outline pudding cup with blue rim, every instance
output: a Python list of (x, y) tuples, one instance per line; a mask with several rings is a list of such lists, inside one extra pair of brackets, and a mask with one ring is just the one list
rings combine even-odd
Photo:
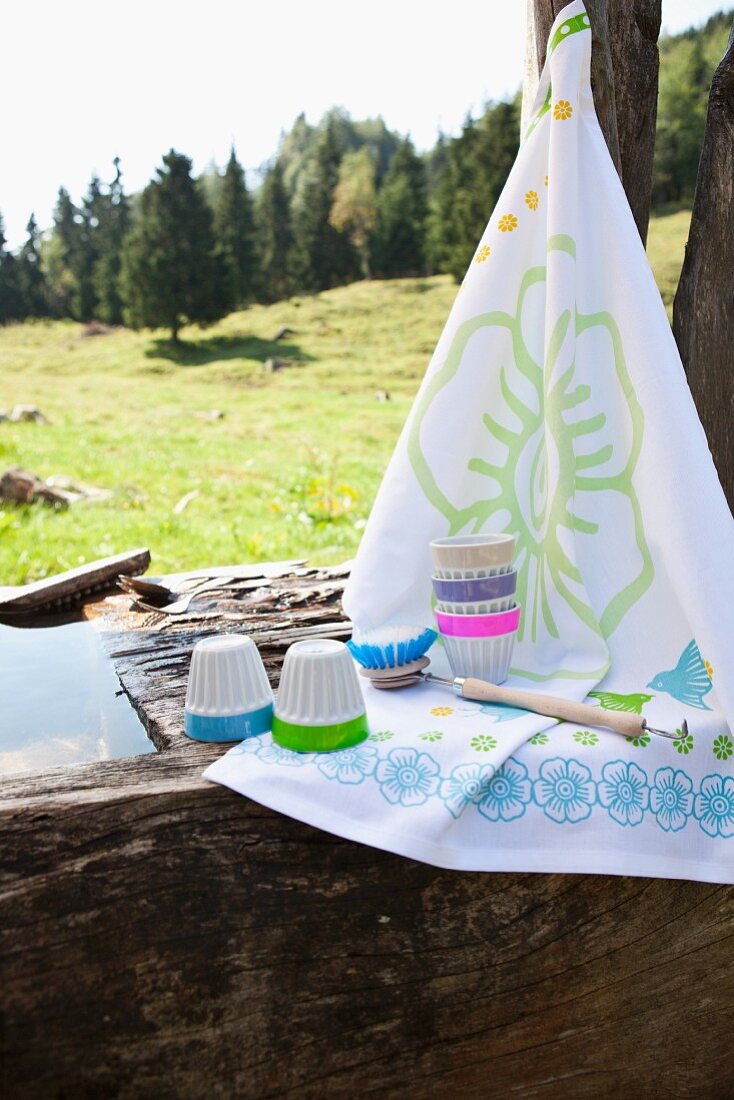
[(515, 537), (510, 534), (474, 534), (450, 536), (434, 539), (429, 543), (436, 577), (447, 579), (461, 579), (485, 577), (504, 574), (511, 571), (515, 545)]
[(270, 730), (273, 716), (273, 693), (258, 650), (252, 639), (244, 635), (226, 634), (203, 639), (194, 647), (188, 681), (184, 714), (185, 735), (195, 740), (209, 742), (224, 742), (241, 741)]

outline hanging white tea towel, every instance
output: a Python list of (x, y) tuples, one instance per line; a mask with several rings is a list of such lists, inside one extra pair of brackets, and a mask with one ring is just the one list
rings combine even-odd
[[(444, 866), (475, 869), (608, 871), (734, 882), (734, 744), (726, 726), (734, 717), (734, 530), (663, 307), (623, 191), (595, 117), (589, 79), (591, 32), (582, 2), (564, 8), (552, 29), (534, 115), (503, 193), (477, 248), (375, 502), (345, 596), (345, 609), (361, 630), (398, 622), (432, 625), (430, 539), (469, 532), (512, 532), (516, 538), (521, 624), (508, 685), (550, 691), (645, 715), (651, 725), (674, 729), (686, 717), (692, 735), (676, 744), (645, 736), (630, 742), (615, 735), (465, 703), (432, 686), (384, 695), (364, 686), (373, 741), (330, 757), (283, 756), (267, 736), (230, 753), (205, 773), (266, 804), (336, 833)], [(437, 645), (431, 655), (437, 671), (447, 671), (443, 652)]]

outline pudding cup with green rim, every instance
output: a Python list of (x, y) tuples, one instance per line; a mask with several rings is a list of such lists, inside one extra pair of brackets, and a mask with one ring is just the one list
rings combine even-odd
[(363, 697), (353, 660), (346, 646), (341, 642), (329, 639), (308, 639), (291, 644), (285, 656), (272, 727), (273, 741), (282, 747), (301, 752), (330, 752), (354, 746), (365, 740), (369, 733)]

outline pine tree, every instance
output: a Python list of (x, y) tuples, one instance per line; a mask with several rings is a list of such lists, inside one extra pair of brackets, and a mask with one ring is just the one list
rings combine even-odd
[(214, 322), (227, 312), (222, 290), (221, 268), (217, 258), (210, 210), (192, 178), (190, 159), (172, 149), (163, 158), (163, 166), (141, 194), (137, 217), (124, 245), (120, 283), (126, 321), (132, 328), (165, 327), (170, 328), (172, 341), (177, 344), (180, 326), (186, 322), (204, 324)]
[(320, 137), (313, 160), (304, 171), (305, 177), (300, 192), (294, 227), (296, 262), (296, 278), (299, 286), (306, 291), (319, 291), (347, 281), (359, 270), (355, 255), (345, 234), (333, 226), (330, 217), (333, 198), (339, 175), (340, 154), (333, 123), (330, 122)]
[(42, 317), (48, 315), (48, 303), (46, 282), (40, 256), (40, 234), (33, 212), (26, 226), (27, 238), (20, 251), (17, 262), (17, 283), (22, 305), (23, 317)]
[(374, 260), (376, 273), (382, 277), (395, 277), (424, 274), (426, 269), (426, 226), (428, 213), (426, 175), (424, 163), (417, 155), (410, 139), (405, 139), (399, 146), (390, 163), (377, 203), (377, 222), (374, 245)]
[(492, 104), (477, 123), (467, 120), (460, 136), (448, 143), (445, 165), (436, 191), (431, 218), (431, 238), (433, 248), (440, 261), (440, 269), (451, 273), (457, 281), (463, 277), (477, 242), (487, 223), (516, 156), (519, 142), (519, 101)]
[(123, 243), (130, 226), (129, 200), (124, 193), (119, 157), (114, 157), (115, 176), (99, 205), (98, 225), (96, 229), (96, 260), (93, 273), (93, 284), (96, 300), (96, 316), (108, 324), (121, 324), (123, 320), (123, 309), (120, 288), (120, 273)]
[(6, 240), (2, 215), (0, 215), (0, 324), (21, 319), (23, 315), (22, 303), (18, 285), (18, 274), (16, 257), (6, 249)]
[(214, 228), (218, 252), (223, 265), (225, 298), (230, 309), (238, 308), (247, 303), (253, 296), (256, 283), (254, 238), (254, 218), (251, 198), (246, 186), (245, 174), (232, 147), (229, 160), (216, 193), (214, 208)]
[(105, 199), (99, 177), (93, 173), (87, 193), (83, 200), (79, 215), (77, 245), (73, 269), (75, 277), (75, 285), (71, 303), (72, 316), (81, 321), (89, 321), (96, 315), (97, 297), (95, 288), (94, 273), (98, 258), (98, 236), (100, 221), (103, 216), (102, 209)]
[(258, 299), (268, 302), (276, 301), (288, 297), (293, 287), (291, 267), (293, 247), (289, 202), (284, 183), (282, 166), (277, 160), (267, 172), (258, 194), (255, 208), (257, 245), (259, 257), (259, 280)]
[(76, 272), (77, 260), (80, 244), (80, 213), (72, 201), (69, 192), (62, 186), (58, 192), (57, 200), (53, 214), (54, 226), (51, 237), (44, 255), (48, 270), (49, 298), (51, 311), (56, 317), (73, 317), (72, 301), (76, 294)]

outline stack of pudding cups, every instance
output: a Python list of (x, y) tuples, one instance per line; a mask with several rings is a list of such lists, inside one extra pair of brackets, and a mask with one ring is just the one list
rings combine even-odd
[(436, 599), (436, 620), (454, 676), (473, 677), (500, 684), (507, 678), (521, 610), (515, 601), (517, 573), (512, 564), (515, 542), (513, 535), (482, 534), (455, 536), (433, 540), (430, 545), (434, 566), (433, 586)]

